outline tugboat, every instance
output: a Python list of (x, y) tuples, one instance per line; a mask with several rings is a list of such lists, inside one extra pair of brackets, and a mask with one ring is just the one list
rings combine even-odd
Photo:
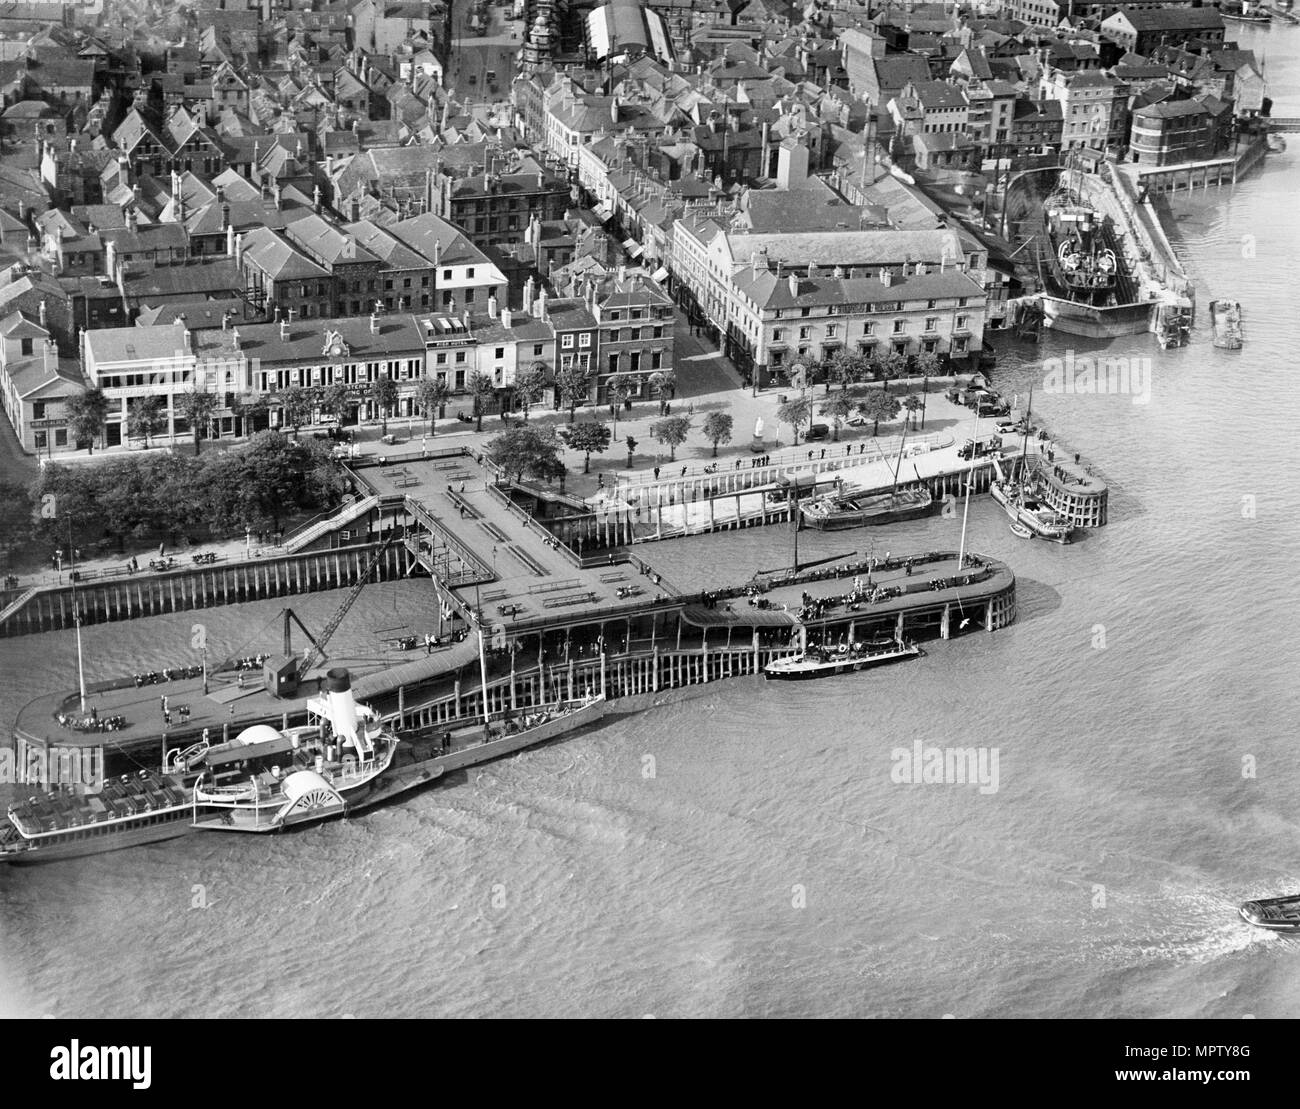
[(887, 643), (865, 642), (842, 644), (837, 648), (821, 647), (810, 647), (796, 655), (770, 662), (764, 668), (765, 678), (777, 680), (803, 680), (860, 670), (920, 656), (924, 653), (915, 643), (893, 640)]
[(1250, 0), (1241, 0), (1240, 4), (1232, 8), (1224, 7), (1220, 9), (1220, 15), (1224, 20), (1243, 23), (1264, 24), (1269, 24), (1272, 20), (1271, 14)]
[(337, 668), (326, 671), (322, 695), (308, 701), (308, 711), (320, 717), (324, 723), (280, 731), (263, 723), (246, 729), (230, 743), (210, 747), (203, 756), (207, 773), (194, 784), (192, 800), (194, 828), (211, 830), (264, 833), (344, 815), (356, 800), (365, 798), (391, 764), (399, 741), (369, 708), (355, 704), (347, 669)]
[(1300, 894), (1279, 897), (1253, 900), (1242, 904), (1239, 908), (1240, 915), (1247, 923), (1263, 929), (1283, 933), (1300, 933)]
[(1218, 298), (1210, 303), (1210, 313), (1213, 332), (1213, 344), (1216, 348), (1237, 350), (1243, 345), (1241, 308), (1238, 302)]

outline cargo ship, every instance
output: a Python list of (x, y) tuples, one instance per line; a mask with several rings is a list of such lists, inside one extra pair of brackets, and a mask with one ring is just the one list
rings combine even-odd
[(1234, 350), (1241, 349), (1243, 342), (1241, 308), (1237, 302), (1224, 299), (1213, 300), (1209, 307), (1212, 328), (1213, 344), (1217, 348)]

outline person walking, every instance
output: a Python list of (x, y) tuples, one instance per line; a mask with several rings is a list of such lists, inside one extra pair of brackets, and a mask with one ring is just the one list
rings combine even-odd
[(160, 541), (158, 553), (160, 559), (164, 557), (165, 553), (165, 541)]

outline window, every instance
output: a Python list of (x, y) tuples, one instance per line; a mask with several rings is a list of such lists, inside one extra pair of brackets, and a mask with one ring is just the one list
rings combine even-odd
[(635, 373), (640, 369), (640, 352), (632, 352), (630, 355), (630, 372)]
[(33, 340), (30, 338), (23, 338), (21, 341), (21, 354), (26, 356), (33, 354)]
[(837, 323), (828, 323), (826, 326), (826, 339), (837, 338), (838, 327)]
[(450, 281), (452, 278), (452, 269), (444, 269), (443, 274), (443, 281)]
[(868, 321), (863, 324), (863, 335), (870, 335), (874, 334), (875, 328), (875, 323), (872, 321)]
[(579, 346), (582, 348), (589, 348), (591, 345), (591, 333), (582, 333), (579, 337)]
[(905, 329), (905, 321), (900, 319), (893, 320), (893, 333), (898, 334), (903, 333)]
[(925, 324), (925, 330), (928, 332), (936, 330), (937, 324), (937, 317), (926, 317)]
[(505, 347), (496, 347), (494, 351), (494, 358), (497, 360), (502, 360), (505, 356)]
[(394, 283), (392, 279), (386, 279), (384, 282), (384, 287), (385, 291), (390, 291), (394, 288)]
[(572, 333), (562, 335), (561, 342), (562, 349), (572, 349), (574, 345), (574, 337)]
[(811, 307), (804, 307), (800, 309), (800, 313), (802, 317), (806, 317), (810, 316), (811, 312)]
[(621, 312), (617, 310), (611, 310), (609, 314), (609, 318), (611, 322), (618, 321), (621, 317)]
[(772, 340), (775, 344), (784, 341), (784, 328), (773, 328)]
[(535, 344), (533, 350), (534, 356), (538, 357), (542, 356), (544, 352), (544, 348), (543, 344)]
[(462, 350), (455, 352), (455, 363), (460, 364), (464, 364), (466, 361), (466, 352)]
[(435, 361), (436, 365), (445, 365), (447, 361), (447, 356), (445, 352), (438, 352), (435, 357)]
[(662, 352), (656, 351), (652, 353), (651, 369), (658, 370), (662, 368)]
[(968, 304), (968, 297), (963, 297), (958, 299), (958, 307), (966, 307)]
[(38, 419), (42, 419), (46, 418), (46, 403), (41, 401), (33, 402), (33, 418)]
[(467, 279), (473, 279), (475, 275), (475, 267), (468, 267), (466, 273)]
[(612, 374), (617, 373), (619, 369), (619, 360), (620, 356), (616, 353), (608, 355), (608, 372)]
[(635, 308), (631, 310), (630, 318), (634, 320), (638, 320), (642, 318), (644, 313), (642, 309)]
[(955, 325), (958, 329), (967, 328), (969, 321), (969, 316), (965, 315), (957, 315)]
[(933, 310), (936, 306), (937, 302), (933, 299), (927, 300), (927, 308)]
[(812, 328), (809, 326), (801, 326), (799, 329), (799, 340), (807, 340), (811, 338)]
[(663, 336), (663, 326), (656, 326), (653, 330), (653, 337), (656, 339), (661, 339)]

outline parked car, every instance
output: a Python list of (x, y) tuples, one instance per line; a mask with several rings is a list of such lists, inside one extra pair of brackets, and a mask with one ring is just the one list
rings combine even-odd
[(805, 436), (806, 441), (822, 440), (828, 438), (830, 434), (830, 430), (829, 425), (822, 423), (812, 423), (809, 428)]

